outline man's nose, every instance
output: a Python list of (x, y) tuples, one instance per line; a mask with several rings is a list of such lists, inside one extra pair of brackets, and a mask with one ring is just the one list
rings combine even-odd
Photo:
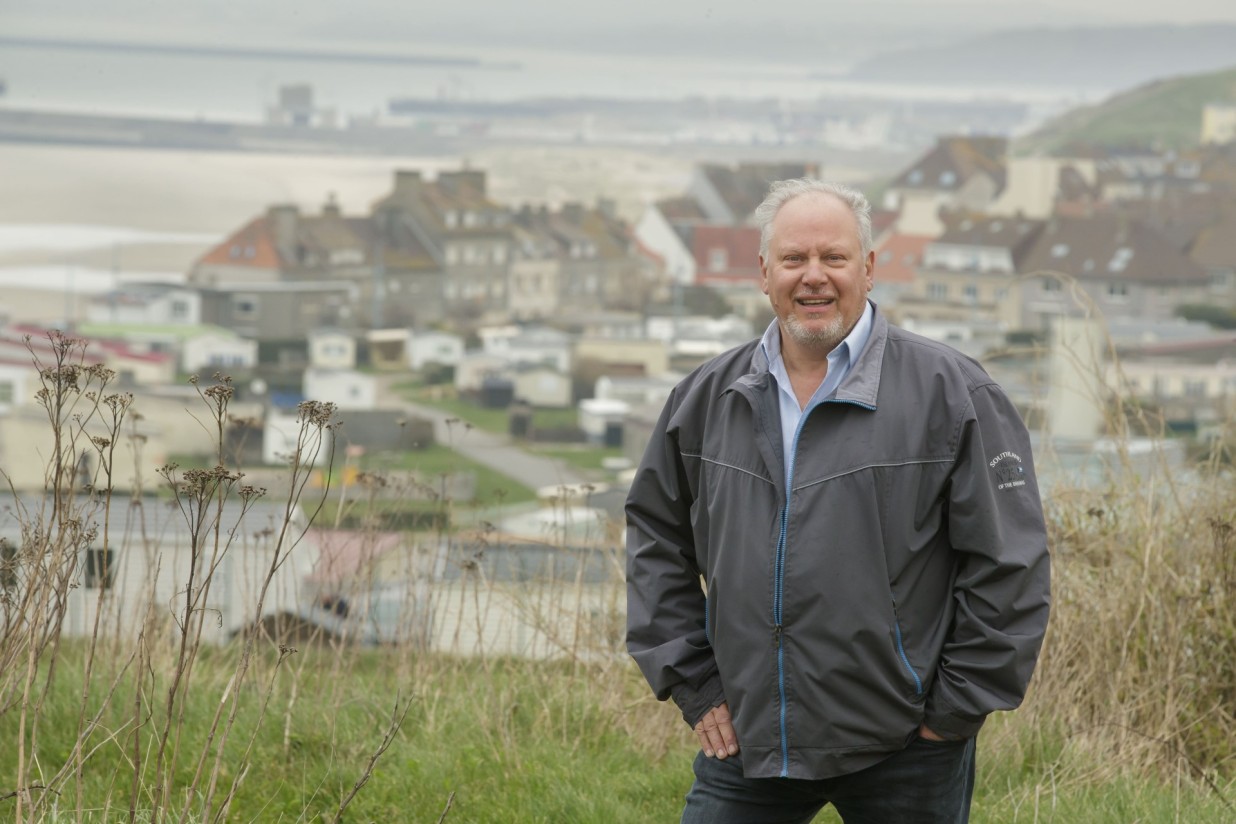
[(820, 284), (828, 281), (828, 277), (826, 269), (822, 260), (818, 258), (810, 258), (804, 271), (803, 280), (808, 283), (815, 284)]

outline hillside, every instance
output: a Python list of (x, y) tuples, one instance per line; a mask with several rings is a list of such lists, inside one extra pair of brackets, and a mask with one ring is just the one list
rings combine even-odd
[(1038, 130), (1016, 141), (1013, 147), (1015, 153), (1054, 153), (1067, 147), (1085, 144), (1132, 148), (1185, 149), (1199, 144), (1202, 110), (1207, 103), (1223, 102), (1236, 103), (1236, 67), (1220, 71), (1155, 81), (1116, 95), (1098, 104), (1075, 109), (1050, 121)]
[(1236, 24), (1208, 24), (1184, 26), (1158, 25), (1108, 27), (1012, 29), (950, 41), (926, 38), (922, 46), (879, 53), (853, 67), (849, 76), (857, 81), (902, 82), (962, 85), (979, 89), (986, 86), (1060, 87), (1102, 91), (1126, 88), (1158, 78), (1223, 69), (1235, 61)]

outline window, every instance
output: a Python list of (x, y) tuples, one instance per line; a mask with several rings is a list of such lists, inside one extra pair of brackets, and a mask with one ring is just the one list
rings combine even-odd
[(107, 590), (112, 588), (114, 580), (115, 551), (89, 548), (86, 552), (86, 564), (84, 585), (86, 588)]
[(710, 249), (708, 258), (709, 262), (708, 266), (710, 272), (724, 272), (728, 267), (728, 253), (726, 249), (718, 247)]
[(1204, 398), (1206, 395), (1206, 383), (1202, 380), (1185, 380), (1184, 385), (1184, 393), (1186, 397), (1195, 398)]
[(0, 381), (0, 404), (11, 404), (14, 402), (15, 392), (13, 381)]
[(1118, 301), (1123, 301), (1128, 299), (1129, 295), (1129, 288), (1127, 283), (1108, 283), (1106, 290), (1107, 294), (1110, 299)]
[(1127, 247), (1122, 247), (1117, 249), (1108, 265), (1109, 270), (1115, 272), (1120, 272), (1125, 270), (1128, 264), (1132, 259), (1134, 254), (1132, 249)]
[(967, 302), (972, 303), (977, 303), (979, 296), (977, 285), (972, 284), (966, 284), (963, 289), (963, 294)]
[(252, 295), (234, 295), (232, 301), (232, 309), (235, 320), (242, 321), (247, 321), (256, 320), (258, 313), (258, 302), (256, 296)]
[(1061, 258), (1067, 256), (1069, 252), (1069, 248), (1068, 244), (1060, 243), (1052, 246), (1051, 251), (1052, 258)]
[(171, 304), (171, 315), (173, 319), (180, 320), (188, 319), (189, 309), (187, 301), (181, 300), (173, 300)]
[(1041, 291), (1048, 293), (1060, 292), (1062, 289), (1062, 284), (1057, 280), (1053, 278), (1048, 278), (1043, 280), (1041, 286)]
[(927, 284), (927, 299), (933, 301), (946, 301), (948, 298), (948, 285), (943, 283), (933, 282)]

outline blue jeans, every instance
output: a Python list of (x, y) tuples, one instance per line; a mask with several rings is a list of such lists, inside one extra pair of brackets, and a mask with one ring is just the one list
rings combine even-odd
[(975, 740), (933, 742), (916, 736), (905, 749), (866, 769), (834, 778), (815, 780), (779, 778), (746, 779), (742, 774), (741, 753), (723, 761), (698, 754), (694, 764), (696, 779), (687, 796), (681, 824), (807, 824), (825, 805), (832, 803), (846, 824), (967, 824), (974, 784)]

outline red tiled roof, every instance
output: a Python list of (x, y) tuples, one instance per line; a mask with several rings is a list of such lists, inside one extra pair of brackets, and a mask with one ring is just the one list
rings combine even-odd
[(281, 268), (281, 261), (274, 242), (273, 233), (268, 218), (264, 215), (254, 219), (210, 250), (199, 260), (199, 264), (213, 265), (242, 266), (270, 270), (277, 270)]

